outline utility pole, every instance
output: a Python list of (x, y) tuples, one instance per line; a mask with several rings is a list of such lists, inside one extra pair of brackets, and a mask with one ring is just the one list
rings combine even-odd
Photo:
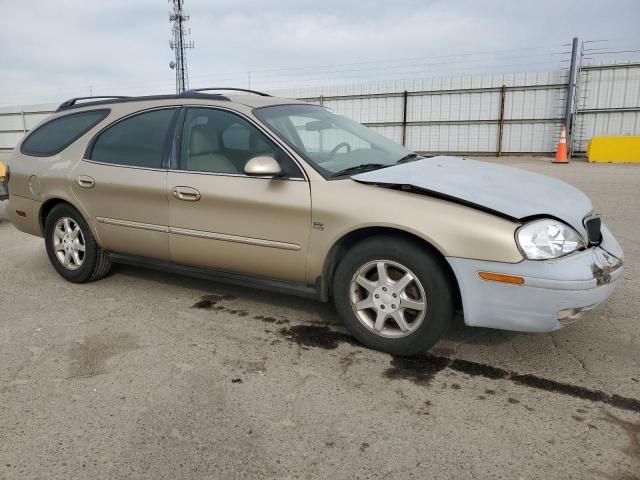
[(190, 34), (190, 30), (185, 30), (185, 22), (189, 20), (189, 16), (184, 13), (183, 8), (184, 0), (169, 0), (173, 5), (173, 9), (170, 13), (170, 21), (172, 24), (172, 39), (170, 42), (170, 48), (175, 52), (175, 61), (170, 62), (170, 68), (175, 69), (176, 77), (176, 93), (179, 94), (188, 89), (188, 74), (186, 53), (186, 49), (191, 49), (195, 47), (193, 41), (185, 41), (185, 37)]
[(572, 123), (573, 103), (575, 98), (576, 86), (576, 67), (578, 52), (578, 45), (579, 41), (578, 37), (573, 37), (572, 50), (571, 54), (569, 75), (567, 87), (567, 95), (565, 109), (565, 121), (564, 119), (567, 137), (567, 142), (570, 146), (570, 140), (572, 133)]

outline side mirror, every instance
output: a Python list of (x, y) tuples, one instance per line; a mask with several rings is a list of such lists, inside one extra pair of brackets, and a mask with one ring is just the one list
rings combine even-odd
[(266, 156), (258, 156), (253, 158), (252, 158), (245, 164), (244, 173), (251, 176), (267, 176), (276, 177), (282, 175), (282, 171), (280, 166), (276, 160), (272, 157)]

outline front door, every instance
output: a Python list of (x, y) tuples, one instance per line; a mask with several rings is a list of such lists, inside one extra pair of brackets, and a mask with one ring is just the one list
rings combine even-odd
[[(182, 142), (179, 150), (178, 169), (169, 171), (167, 184), (169, 201), (169, 242), (172, 261), (180, 264), (202, 266), (224, 271), (295, 282), (304, 282), (310, 224), (311, 206), (309, 185), (300, 169), (291, 158), (245, 118), (229, 111), (211, 108), (189, 108), (186, 112), (181, 136)], [(244, 174), (244, 165), (251, 157), (273, 156), (280, 164), (284, 174), (281, 178), (250, 177)]]
[(164, 108), (147, 111), (127, 117), (104, 130), (92, 144), (83, 160), (76, 166), (71, 175), (72, 190), (89, 216), (103, 248), (111, 251), (165, 260), (169, 260), (168, 233), (167, 169), (168, 151), (172, 121), (176, 108)]

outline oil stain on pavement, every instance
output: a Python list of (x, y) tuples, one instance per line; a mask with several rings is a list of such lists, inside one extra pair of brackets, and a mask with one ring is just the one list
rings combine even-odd
[(235, 300), (237, 297), (228, 294), (224, 295), (212, 294), (202, 296), (199, 301), (192, 305), (192, 308), (205, 309), (211, 309), (218, 305), (217, 304), (223, 300)]
[(70, 361), (69, 368), (69, 374), (71, 378), (89, 377), (107, 372), (105, 364), (108, 359), (116, 355), (135, 349), (139, 347), (135, 337), (127, 333), (104, 333), (86, 337), (80, 342), (74, 342), (68, 353)]
[(284, 337), (304, 347), (314, 347), (326, 349), (336, 349), (340, 343), (346, 343), (357, 346), (361, 346), (353, 337), (345, 333), (335, 331), (326, 326), (300, 325), (297, 325), (285, 328), (282, 328), (279, 333)]
[[(507, 380), (519, 385), (555, 393), (566, 395), (593, 402), (600, 402), (624, 410), (640, 413), (640, 400), (579, 386), (544, 378), (531, 374), (523, 374), (486, 364), (454, 358), (429, 354), (410, 357), (393, 356), (389, 367), (383, 374), (390, 379), (405, 379), (421, 385), (427, 385), (441, 371), (448, 369), (471, 376), (482, 377), (493, 380)], [(304, 347), (316, 347), (326, 349), (335, 349), (342, 343), (346, 343), (356, 346), (361, 346), (354, 338), (347, 334), (333, 330), (326, 326), (297, 325), (280, 329), (280, 334), (287, 339)]]
[[(475, 377), (482, 377), (493, 380), (507, 380), (517, 384), (549, 392), (566, 395), (593, 402), (600, 402), (621, 409), (640, 413), (640, 400), (589, 388), (544, 378), (531, 374), (523, 374), (481, 363), (455, 358), (449, 355), (437, 355), (430, 353), (411, 357), (392, 356), (389, 368), (384, 372), (384, 376), (392, 380), (403, 379), (427, 386), (433, 378), (442, 371), (447, 369)], [(342, 343), (364, 348), (357, 340), (347, 333), (334, 330), (325, 325), (309, 325), (301, 324), (281, 328), (278, 332), (281, 336), (305, 349), (313, 347), (329, 350), (335, 349)], [(218, 304), (223, 300), (235, 300), (236, 296), (211, 294), (202, 296), (200, 301), (195, 303), (191, 308), (222, 310), (245, 316), (246, 312), (233, 310)], [(280, 320), (259, 315), (252, 318), (274, 324), (290, 323), (285, 319)]]

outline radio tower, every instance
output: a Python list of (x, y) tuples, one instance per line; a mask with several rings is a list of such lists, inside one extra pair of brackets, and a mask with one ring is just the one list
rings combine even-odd
[(176, 77), (176, 93), (179, 94), (188, 89), (188, 74), (186, 53), (186, 49), (191, 49), (195, 47), (193, 41), (185, 41), (185, 37), (190, 34), (190, 30), (184, 28), (184, 24), (190, 17), (184, 13), (183, 8), (184, 0), (169, 0), (173, 5), (173, 11), (170, 12), (170, 21), (172, 24), (172, 33), (173, 37), (170, 43), (170, 48), (175, 52), (175, 61), (170, 62), (170, 68), (175, 69)]

